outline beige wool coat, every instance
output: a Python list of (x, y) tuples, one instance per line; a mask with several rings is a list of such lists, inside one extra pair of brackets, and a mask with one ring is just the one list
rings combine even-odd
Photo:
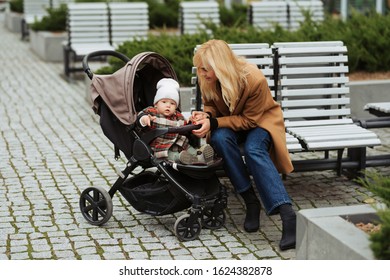
[(270, 133), (273, 143), (270, 148), (270, 156), (278, 171), (283, 174), (287, 174), (293, 171), (293, 167), (286, 144), (286, 139), (284, 121), (282, 111), (279, 104), (273, 99), (266, 79), (262, 72), (254, 64), (249, 66), (249, 74), (247, 77), (248, 84), (242, 93), (240, 93), (239, 100), (232, 114), (223, 100), (221, 92), (216, 99), (208, 101), (204, 101), (204, 112), (210, 112), (212, 116), (217, 118), (218, 122), (218, 127), (222, 127), (229, 128), (235, 131), (246, 130), (257, 127), (263, 128)]

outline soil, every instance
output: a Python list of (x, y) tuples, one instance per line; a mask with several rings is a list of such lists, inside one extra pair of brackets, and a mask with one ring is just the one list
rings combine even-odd
[(381, 227), (381, 224), (377, 225), (370, 223), (358, 223), (354, 225), (368, 234), (371, 234), (380, 231)]
[(383, 72), (376, 72), (372, 73), (366, 72), (360, 72), (350, 73), (349, 76), (349, 80), (352, 81), (371, 80), (386, 80), (386, 79), (390, 80), (390, 71), (387, 71)]

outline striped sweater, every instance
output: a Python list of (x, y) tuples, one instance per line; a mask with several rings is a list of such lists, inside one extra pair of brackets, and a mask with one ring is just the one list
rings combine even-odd
[[(168, 158), (168, 150), (175, 151), (179, 152), (188, 148), (189, 144), (188, 138), (186, 136), (175, 133), (167, 133), (159, 137), (158, 137), (151, 142), (150, 146), (153, 151), (156, 158)], [(151, 129), (182, 126), (187, 124), (187, 122), (182, 114), (178, 110), (171, 116), (167, 117), (162, 114), (158, 113), (155, 107), (151, 106), (141, 111), (138, 116), (138, 119), (144, 115), (148, 115), (155, 116), (156, 118), (147, 129)]]

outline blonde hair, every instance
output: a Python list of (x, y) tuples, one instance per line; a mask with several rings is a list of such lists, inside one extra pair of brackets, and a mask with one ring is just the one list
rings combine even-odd
[(199, 73), (201, 67), (208, 69), (212, 68), (221, 86), (222, 97), (230, 112), (234, 110), (240, 93), (247, 84), (247, 61), (243, 58), (236, 56), (225, 41), (213, 39), (203, 44), (197, 49), (193, 58), (193, 63), (196, 68), (197, 66), (198, 76), (198, 81), (202, 95), (205, 100), (214, 100), (217, 96), (218, 88), (217, 83), (213, 84), (204, 81), (204, 78)]

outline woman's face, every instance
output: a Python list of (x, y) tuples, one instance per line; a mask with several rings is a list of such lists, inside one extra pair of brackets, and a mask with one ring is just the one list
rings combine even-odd
[(198, 69), (198, 73), (204, 80), (205, 81), (209, 83), (215, 83), (217, 82), (217, 78), (214, 71), (211, 67), (206, 67), (202, 65), (200, 65)]

